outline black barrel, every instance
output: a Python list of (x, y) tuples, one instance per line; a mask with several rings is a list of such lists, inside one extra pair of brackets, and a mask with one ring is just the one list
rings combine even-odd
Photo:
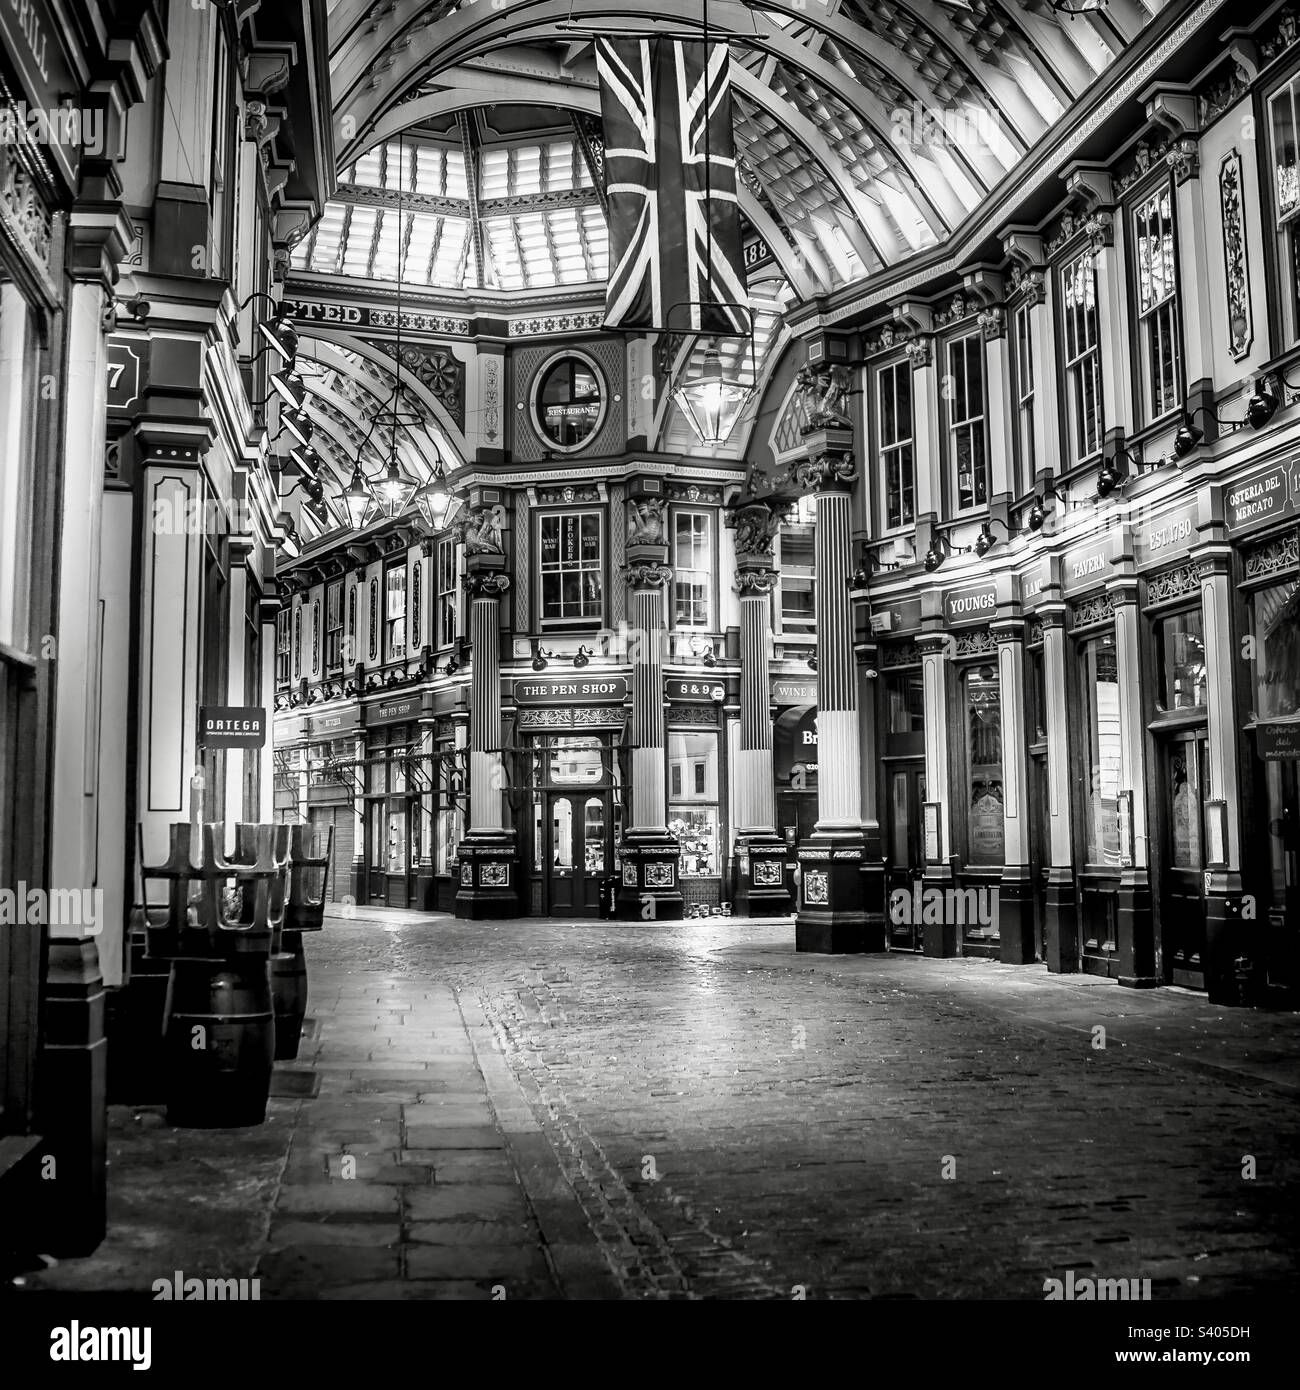
[(282, 951), (271, 956), (271, 979), (275, 1018), (275, 1060), (291, 1060), (297, 1057), (307, 1007), (308, 985), (302, 931), (284, 930), (282, 934)]
[(220, 1128), (253, 1125), (264, 1122), (275, 1049), (275, 1025), (267, 952), (233, 952), (225, 958), (176, 958), (171, 963), (163, 1044), (168, 1122), (183, 1127)]

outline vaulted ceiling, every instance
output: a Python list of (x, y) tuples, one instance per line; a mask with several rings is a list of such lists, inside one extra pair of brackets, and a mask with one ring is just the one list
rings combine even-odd
[[(1045, 0), (763, 0), (663, 0), (334, 0), (329, 9), (330, 61), (339, 169), (365, 169), (365, 155), (409, 129), (460, 146), (470, 164), (493, 140), (478, 140), (484, 123), (510, 126), (495, 113), (514, 105), (541, 112), (537, 146), (564, 140), (563, 115), (596, 117), (600, 104), (592, 43), (598, 33), (702, 34), (706, 16), (711, 35), (730, 41), (742, 210), (751, 228), (770, 245), (797, 298), (837, 289), (941, 241), (969, 215), (1163, 6), (1166, 0), (1110, 0), (1105, 9), (1071, 18), (1057, 13)], [(594, 192), (550, 229), (535, 206), (520, 209), (534, 219), (521, 228), (507, 205), (497, 205), (495, 235), (471, 204), (486, 194), (466, 189), (466, 254), (438, 275), (461, 276), (461, 286), (524, 287), (547, 280), (546, 260), (560, 263), (555, 230), (561, 229), (590, 279), (603, 279)], [(538, 269), (532, 276), (524, 268), (529, 235)], [(516, 122), (512, 138), (530, 140)]]

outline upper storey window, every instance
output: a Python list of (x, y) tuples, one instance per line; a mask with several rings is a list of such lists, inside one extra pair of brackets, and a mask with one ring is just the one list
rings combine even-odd
[(1061, 269), (1061, 292), (1066, 419), (1070, 462), (1079, 463), (1099, 453), (1102, 446), (1103, 420), (1096, 277), (1092, 251), (1086, 251)]
[(674, 625), (678, 627), (710, 627), (712, 620), (711, 604), (712, 584), (712, 531), (710, 513), (703, 511), (677, 510), (673, 516), (673, 548), (672, 552)]
[(1035, 437), (1035, 379), (1034, 375), (1032, 305), (1022, 304), (1015, 312), (1013, 322), (1013, 350), (1012, 363), (1016, 410), (1015, 450), (1020, 491), (1027, 491), (1032, 487), (1036, 468)]
[(1176, 409), (1182, 401), (1182, 371), (1176, 273), (1175, 239), (1172, 188), (1166, 184), (1137, 205), (1133, 213), (1132, 227), (1139, 335), (1140, 374), (1145, 421), (1154, 421)]
[(906, 359), (879, 369), (877, 375), (878, 441), (885, 528), (894, 528), (911, 524), (914, 519), (914, 493), (915, 475), (913, 445), (912, 368)]
[(1271, 147), (1272, 184), (1280, 276), (1286, 287), (1281, 297), (1285, 339), (1290, 342), (1300, 338), (1300, 73), (1267, 100)]
[(603, 519), (599, 511), (545, 514), (540, 517), (540, 576), (541, 618), (544, 624), (583, 626), (601, 622), (603, 614)]
[(984, 371), (984, 346), (981, 334), (977, 331), (947, 343), (947, 380), (944, 384), (947, 410), (949, 465), (956, 511), (968, 510), (985, 504), (988, 499), (988, 474)]

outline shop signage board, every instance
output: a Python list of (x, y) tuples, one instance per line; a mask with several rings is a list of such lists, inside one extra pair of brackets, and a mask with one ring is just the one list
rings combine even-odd
[(1258, 528), (1300, 511), (1300, 460), (1293, 459), (1267, 465), (1252, 472), (1226, 489), (1224, 496), (1225, 523), (1230, 534)]
[(1187, 500), (1177, 507), (1152, 517), (1139, 516), (1134, 524), (1133, 546), (1135, 563), (1140, 570), (1185, 557), (1197, 539), (1197, 525), (1199, 518), (1199, 510), (1196, 498)]
[(1254, 728), (1256, 747), (1259, 757), (1265, 761), (1279, 761), (1300, 758), (1300, 722), (1291, 723), (1257, 724)]
[(872, 602), (871, 629), (875, 635), (891, 634), (919, 630), (921, 625), (922, 607), (920, 598), (894, 598)]
[(943, 609), (945, 621), (948, 626), (955, 626), (984, 623), (996, 616), (997, 601), (995, 581), (991, 580), (983, 584), (945, 591), (943, 595)]
[(665, 693), (668, 700), (676, 702), (721, 702), (725, 697), (725, 688), (722, 682), (716, 679), (708, 680), (671, 678), (666, 681)]
[(1021, 605), (1025, 610), (1033, 610), (1041, 600), (1043, 590), (1048, 578), (1048, 568), (1046, 559), (1040, 559), (1020, 574)]
[(422, 713), (423, 703), (422, 697), (417, 694), (398, 698), (369, 706), (367, 710), (367, 726), (373, 726), (403, 722), (419, 718)]
[(332, 713), (312, 716), (309, 721), (310, 735), (315, 738), (331, 738), (338, 737), (357, 730), (359, 722), (358, 710), (354, 707)]
[(266, 710), (262, 707), (201, 706), (199, 710), (198, 743), (208, 749), (260, 749), (266, 745)]
[(566, 680), (515, 679), (514, 696), (517, 705), (569, 705), (626, 700), (629, 690), (627, 678), (620, 676), (601, 676)]
[(815, 704), (817, 699), (817, 686), (815, 681), (800, 681), (784, 679), (773, 680), (772, 695), (773, 702), (778, 705), (792, 705)]
[(1068, 550), (1063, 557), (1062, 568), (1062, 592), (1067, 595), (1102, 586), (1110, 574), (1110, 558), (1112, 547), (1112, 536), (1107, 533), (1102, 536)]
[(5, 120), (13, 126), (13, 133), (6, 132), (6, 144), (26, 139), (37, 145), (57, 163), (74, 189), (82, 153), (105, 154), (104, 116), (75, 110), (70, 103), (82, 88), (64, 54), (60, 40), (62, 26), (48, 0), (8, 0), (0, 5), (0, 40), (21, 81), (20, 105), (10, 108)]

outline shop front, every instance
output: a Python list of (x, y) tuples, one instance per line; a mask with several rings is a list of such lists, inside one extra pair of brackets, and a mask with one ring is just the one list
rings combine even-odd
[(323, 854), (327, 845), (331, 847), (331, 857), (325, 885), (326, 902), (340, 903), (353, 896), (352, 866), (356, 850), (356, 798), (363, 785), (357, 758), (358, 709), (354, 706), (309, 718), (308, 723), (310, 741), (307, 752), (307, 790), (306, 821), (312, 833), (312, 854)]
[(619, 872), (618, 849), (622, 832), (628, 684), (626, 677), (603, 675), (599, 678), (562, 680), (518, 679), (513, 683), (518, 743), (510, 763), (519, 805), (526, 807), (518, 823), (518, 849), (528, 896), (522, 907), (529, 915), (589, 918), (602, 914), (602, 898)]
[[(882, 829), (884, 851), (886, 902), (898, 891), (910, 896), (924, 873), (923, 808), (926, 797), (924, 689), (920, 652), (915, 642), (921, 615), (920, 599), (898, 599), (874, 608), (871, 625), (878, 638), (877, 723), (881, 750), (879, 760), (881, 783), (878, 793), (883, 810)], [(889, 914), (889, 949), (919, 952), (922, 948), (920, 914), (908, 913)]]
[(776, 830), (786, 840), (792, 863), (797, 845), (812, 835), (817, 819), (818, 734), (817, 729), (817, 681), (777, 677), (772, 680), (772, 703), (777, 710), (773, 731), (773, 763), (776, 793)]
[(422, 848), (421, 791), (427, 789), (428, 776), (420, 746), (423, 696), (414, 694), (367, 706), (365, 713), (363, 824), (364, 901), (393, 908), (418, 906), (415, 879)]

